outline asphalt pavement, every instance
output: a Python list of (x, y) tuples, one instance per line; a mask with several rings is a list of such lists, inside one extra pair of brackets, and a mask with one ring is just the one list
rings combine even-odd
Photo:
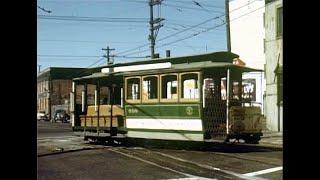
[[(248, 146), (233, 146), (232, 152), (223, 146), (204, 151), (198, 150), (168, 149), (164, 147), (160, 148), (148, 148), (129, 146), (110, 146), (91, 144), (80, 137), (73, 134), (70, 124), (45, 122), (38, 122), (38, 180), (63, 179), (168, 179), (267, 179), (282, 179), (282, 151), (270, 149), (258, 145)], [(275, 138), (273, 135), (268, 138)]]
[(72, 132), (72, 128), (70, 123), (66, 123), (56, 122), (54, 123), (46, 121), (38, 121), (37, 124), (37, 136), (38, 138), (49, 137), (57, 137), (68, 136), (72, 136), (75, 134)]

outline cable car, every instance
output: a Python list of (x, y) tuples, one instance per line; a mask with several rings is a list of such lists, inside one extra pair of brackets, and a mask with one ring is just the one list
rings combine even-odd
[(242, 139), (250, 143), (257, 143), (262, 135), (262, 120), (261, 107), (249, 105), (243, 94), (242, 74), (247, 72), (262, 71), (232, 63), (234, 59), (239, 58), (236, 54), (228, 52), (215, 52), (211, 53), (179, 57), (170, 57), (116, 64), (100, 67), (99, 71), (89, 76), (80, 77), (73, 79), (73, 89), (71, 94), (72, 110), (72, 124), (74, 131), (84, 132), (86, 137), (113, 136), (121, 136), (130, 138), (195, 141), (228, 140), (233, 138)]

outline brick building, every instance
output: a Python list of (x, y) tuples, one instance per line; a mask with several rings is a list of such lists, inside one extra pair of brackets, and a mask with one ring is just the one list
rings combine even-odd
[(43, 112), (47, 114), (51, 114), (51, 118), (56, 109), (63, 109), (69, 112), (70, 98), (70, 93), (72, 90), (72, 79), (79, 76), (83, 76), (91, 74), (95, 72), (95, 68), (88, 69), (86, 68), (70, 68), (54, 67), (50, 67), (41, 72), (40, 73), (37, 78), (37, 112)]

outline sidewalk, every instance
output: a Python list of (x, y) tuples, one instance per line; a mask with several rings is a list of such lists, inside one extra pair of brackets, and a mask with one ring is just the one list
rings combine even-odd
[(263, 132), (263, 137), (262, 135), (260, 142), (259, 140), (259, 145), (261, 146), (272, 147), (279, 148), (283, 148), (283, 136), (282, 132), (275, 132), (265, 131), (267, 132)]

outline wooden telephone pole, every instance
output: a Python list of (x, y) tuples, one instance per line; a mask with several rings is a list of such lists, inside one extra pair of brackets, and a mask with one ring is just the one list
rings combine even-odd
[(108, 45), (106, 49), (104, 48), (101, 49), (104, 50), (107, 52), (107, 55), (103, 57), (106, 57), (107, 59), (107, 65), (113, 64), (110, 62), (110, 51), (115, 50), (114, 48), (110, 49)]
[(160, 28), (163, 26), (161, 23), (164, 19), (159, 17), (154, 19), (153, 16), (153, 6), (156, 5), (160, 5), (162, 1), (163, 0), (151, 0), (149, 1), (150, 11), (150, 22), (149, 20), (150, 28), (150, 34), (148, 38), (150, 40), (151, 46), (150, 44), (151, 52), (151, 57), (152, 59), (155, 58), (155, 53), (154, 51), (155, 47), (155, 43), (156, 37)]

